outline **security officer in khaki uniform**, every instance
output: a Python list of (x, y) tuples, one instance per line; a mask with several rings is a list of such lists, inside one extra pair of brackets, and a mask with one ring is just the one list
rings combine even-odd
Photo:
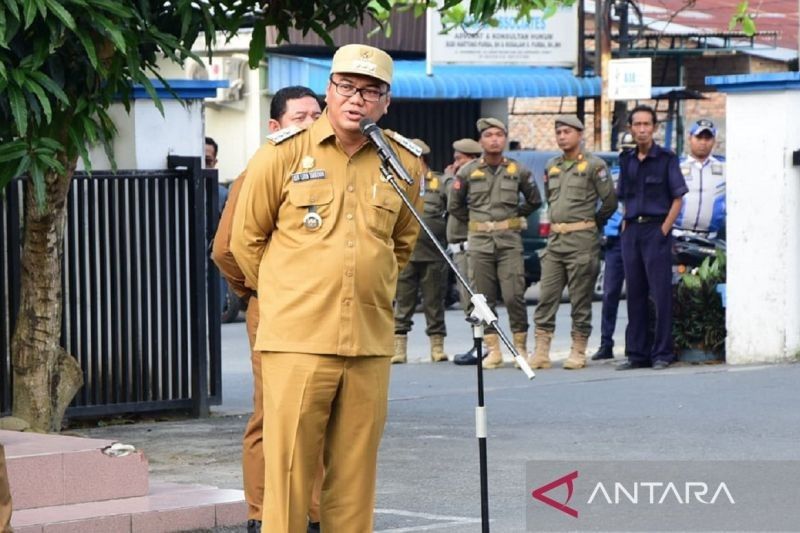
[[(411, 330), (413, 323), (412, 318), (417, 306), (418, 296), (421, 291), (426, 324), (426, 333), (430, 342), (430, 359), (434, 362), (447, 361), (448, 358), (444, 350), (444, 340), (446, 335), (445, 316), (445, 291), (447, 287), (448, 273), (447, 264), (428, 236), (421, 231), (410, 260), (399, 276), (398, 281), (395, 309), (395, 353), (391, 360), (392, 364), (405, 363), (407, 359), (407, 333)], [(424, 208), (422, 217), (436, 237), (442, 247), (446, 247), (446, 215), (447, 199), (441, 174), (430, 170), (425, 157), (431, 152), (429, 146), (420, 139), (411, 139), (421, 149), (424, 177)]]
[(12, 531), (10, 524), (12, 509), (12, 503), (5, 458), (3, 443), (0, 443), (0, 533), (11, 533)]
[[(365, 117), (377, 122), (388, 110), (393, 67), (391, 58), (383, 51), (366, 45), (345, 45), (333, 57), (324, 114), (307, 129), (287, 129), (274, 135), (251, 159), (235, 212), (230, 248), (249, 285), (258, 287), (260, 318), (254, 349), (261, 351), (265, 421), (269, 419), (270, 431), (263, 433), (266, 477), (262, 532), (271, 533), (303, 532), (318, 458), (323, 442), (325, 470), (321, 503), (321, 530), (326, 532), (359, 533), (372, 530), (378, 449), (386, 418), (390, 360), (393, 353), (393, 308), (398, 272), (407, 264), (420, 227), (391, 185), (383, 180), (377, 151), (362, 134), (358, 123)], [(412, 202), (421, 209), (419, 179), (422, 175), (418, 148), (411, 143), (387, 139), (414, 180), (414, 185), (397, 182)]]
[(599, 269), (600, 249), (600, 232), (607, 219), (616, 211), (617, 201), (613, 181), (603, 160), (582, 150), (583, 123), (576, 117), (564, 115), (555, 120), (556, 141), (563, 154), (546, 162), (544, 182), (551, 224), (551, 231), (542, 261), (542, 276), (540, 282), (540, 299), (534, 314), (535, 334), (535, 353), (528, 361), (532, 368), (550, 368), (549, 350), (555, 327), (555, 318), (565, 284), (568, 288), (572, 311), (572, 344), (570, 354), (562, 367), (566, 369), (579, 369), (586, 365), (586, 348), (591, 329), (592, 293)]
[[(520, 353), (526, 353), (528, 323), (524, 297), (525, 285), (522, 241), (520, 232), (525, 226), (527, 216), (541, 206), (541, 197), (529, 170), (516, 161), (502, 156), (507, 140), (507, 126), (497, 118), (482, 118), (476, 121), (484, 156), (462, 167), (456, 175), (448, 204), (450, 215), (468, 223), (468, 253), (474, 289), (484, 295), (491, 309), (496, 307), (498, 282), (509, 315), (515, 346)], [(489, 352), (483, 363), (484, 369), (499, 368), (503, 365), (499, 337), (493, 328), (487, 328), (484, 339)]]
[[(453, 216), (448, 216), (447, 220), (446, 231), (448, 246), (453, 261), (465, 279), (470, 279), (471, 275), (468, 265), (467, 253), (468, 225), (463, 221)], [(469, 162), (479, 157), (482, 153), (482, 148), (478, 142), (469, 138), (463, 138), (452, 142), (453, 154), (453, 162), (445, 168), (444, 175), (445, 185), (448, 196), (452, 190), (453, 181), (458, 170)], [(470, 365), (477, 364), (477, 358), (474, 354), (475, 348), (473, 344), (467, 351), (456, 355), (452, 361), (457, 365)], [(459, 284), (458, 288), (461, 307), (467, 317), (471, 311), (470, 295), (465, 288)]]
[[(248, 420), (243, 438), (242, 468), (245, 499), (248, 505), (247, 533), (258, 533), (261, 528), (262, 508), (265, 474), (262, 436), (263, 432), (263, 406), (261, 368), (261, 353), (253, 349), (259, 320), (257, 295), (252, 288), (247, 287), (243, 273), (230, 252), (230, 243), (234, 213), (239, 194), (245, 178), (244, 172), (231, 185), (229, 195), (220, 218), (212, 249), (212, 258), (231, 290), (247, 301), (246, 325), (251, 354), (251, 363), (253, 375), (253, 412)], [(306, 127), (321, 115), (320, 101), (310, 88), (299, 86), (291, 86), (280, 89), (273, 95), (270, 110), (269, 130), (274, 133), (291, 126)], [(317, 472), (309, 510), (309, 521), (311, 525), (319, 523), (319, 505), (323, 473), (321, 459)]]

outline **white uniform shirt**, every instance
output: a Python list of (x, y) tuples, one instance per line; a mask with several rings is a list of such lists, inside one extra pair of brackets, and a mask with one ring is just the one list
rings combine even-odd
[(713, 155), (701, 162), (689, 155), (681, 159), (680, 167), (689, 191), (683, 198), (683, 203), (681, 211), (673, 227), (679, 230), (716, 233), (724, 227), (726, 214), (725, 197), (725, 163)]

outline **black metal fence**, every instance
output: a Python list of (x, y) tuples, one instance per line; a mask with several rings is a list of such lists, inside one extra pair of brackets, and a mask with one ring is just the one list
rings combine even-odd
[[(69, 193), (62, 276), (64, 287), (61, 344), (81, 365), (85, 383), (67, 411), (67, 416), (90, 416), (190, 408), (197, 417), (207, 414), (209, 405), (221, 402), (220, 299), (219, 274), (209, 261), (208, 244), (215, 231), (218, 217), (217, 171), (202, 171), (199, 158), (170, 157), (167, 171), (147, 171), (93, 172), (91, 176), (77, 172)], [(0, 204), (0, 333), (0, 414), (12, 410), (11, 337), (18, 307), (24, 183), (20, 180), (10, 183)]]

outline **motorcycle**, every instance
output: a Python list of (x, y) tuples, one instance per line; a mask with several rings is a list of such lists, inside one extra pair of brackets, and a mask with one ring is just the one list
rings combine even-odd
[(694, 268), (699, 267), (706, 258), (715, 257), (717, 250), (726, 251), (726, 244), (724, 240), (716, 237), (712, 238), (710, 236), (692, 232), (685, 232), (677, 229), (673, 234), (672, 267), (672, 277), (673, 285), (677, 284), (682, 274)]

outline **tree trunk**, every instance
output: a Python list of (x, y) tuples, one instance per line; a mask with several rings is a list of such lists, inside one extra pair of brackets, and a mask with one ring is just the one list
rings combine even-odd
[(26, 180), (24, 238), (21, 259), (21, 283), (20, 306), (12, 343), (12, 362), (14, 379), (13, 398), (13, 416), (26, 420), (33, 430), (45, 432), (60, 431), (65, 410), (84, 382), (79, 363), (60, 346), (62, 315), (62, 276), (61, 267), (66, 216), (66, 200), (76, 161), (63, 161), (68, 171), (63, 175), (48, 173), (45, 177), (45, 206), (37, 207), (33, 179)]

